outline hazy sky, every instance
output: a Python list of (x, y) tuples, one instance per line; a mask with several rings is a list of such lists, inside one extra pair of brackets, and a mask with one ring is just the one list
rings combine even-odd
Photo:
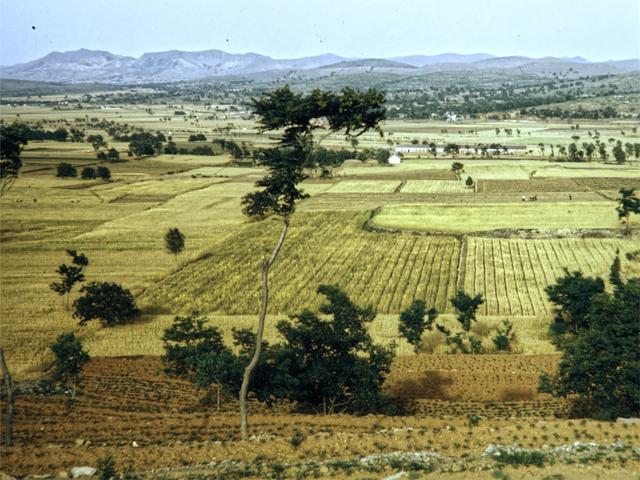
[(0, 64), (6, 65), (32, 60), (51, 52), (83, 48), (107, 50), (117, 54), (137, 56), (145, 52), (175, 49), (188, 50), (221, 49), (233, 53), (256, 52), (279, 58), (289, 58), (330, 52), (351, 57), (386, 57), (413, 54), (434, 54), (446, 52), (470, 53), (483, 52), (497, 55), (558, 56), (583, 56), (591, 60), (601, 60), (640, 57), (640, 0), (280, 0), (0, 0)]

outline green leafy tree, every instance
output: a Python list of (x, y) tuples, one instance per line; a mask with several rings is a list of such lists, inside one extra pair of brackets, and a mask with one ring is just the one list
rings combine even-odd
[(515, 334), (513, 331), (513, 325), (510, 321), (505, 319), (502, 323), (502, 325), (497, 331), (492, 341), (497, 351), (511, 351), (513, 341), (515, 340)]
[(88, 258), (82, 253), (78, 253), (74, 250), (67, 250), (67, 254), (72, 258), (72, 265), (61, 264), (56, 271), (60, 276), (60, 282), (53, 282), (49, 285), (50, 289), (62, 297), (62, 296), (66, 296), (66, 305), (68, 308), (70, 292), (77, 283), (84, 282), (85, 279), (84, 270), (88, 266), (89, 262)]
[(564, 268), (565, 275), (556, 279), (556, 283), (545, 288), (549, 300), (556, 306), (554, 319), (550, 327), (550, 332), (553, 342), (559, 345), (569, 336), (577, 334), (580, 330), (588, 327), (587, 314), (592, 297), (603, 292), (605, 288), (604, 281), (600, 278), (584, 277), (582, 273), (578, 271), (570, 272)]
[(617, 209), (619, 220), (626, 226), (626, 233), (630, 234), (630, 217), (632, 214), (636, 215), (640, 213), (640, 198), (637, 196), (634, 188), (628, 189), (623, 188), (618, 191), (621, 195)]
[(84, 167), (82, 171), (81, 172), (81, 178), (84, 179), (95, 179), (96, 177), (96, 171), (97, 170), (92, 167)]
[(451, 166), (451, 169), (459, 179), (460, 178), (460, 174), (464, 169), (464, 164), (460, 162), (453, 162)]
[(172, 375), (184, 377), (202, 388), (207, 388), (213, 384), (217, 386), (217, 404), (220, 409), (221, 389), (230, 394), (237, 394), (241, 369), (237, 356), (225, 345), (220, 330), (216, 327), (206, 327), (207, 318), (198, 316), (197, 311), (185, 317), (176, 316), (172, 325), (165, 330), (162, 338), (165, 352), (163, 359), (166, 373)]
[(70, 137), (72, 142), (77, 143), (83, 142), (85, 137), (85, 132), (84, 130), (73, 127), (71, 127), (70, 132)]
[(626, 154), (621, 141), (617, 141), (615, 146), (613, 147), (612, 152), (617, 164), (624, 164), (626, 160)]
[(399, 331), (407, 340), (413, 346), (416, 353), (420, 346), (421, 340), (425, 329), (431, 330), (438, 313), (434, 307), (427, 311), (425, 302), (421, 300), (414, 300), (410, 306), (400, 314), (399, 325)]
[(382, 385), (389, 371), (393, 357), (393, 347), (384, 347), (374, 344), (367, 330), (367, 324), (374, 320), (376, 314), (371, 307), (363, 308), (356, 306), (343, 291), (336, 286), (322, 285), (317, 289), (328, 301), (320, 307), (320, 312), (329, 318), (323, 318), (308, 310), (279, 323), (277, 328), (284, 340), (281, 350), (281, 361), (289, 367), (289, 375), (295, 382), (289, 398), (314, 410), (329, 413), (343, 412), (366, 413), (378, 411), (388, 406), (388, 400), (382, 391)]
[(97, 154), (100, 149), (107, 146), (107, 143), (102, 135), (98, 134), (91, 134), (86, 137), (87, 142), (91, 143), (93, 148), (96, 153)]
[(610, 271), (610, 277), (609, 275), (610, 283), (614, 286), (619, 286), (622, 284), (621, 269), (621, 264), (619, 256), (617, 254), (611, 266)]
[(178, 154), (178, 149), (176, 143), (170, 140), (164, 148), (164, 153), (172, 155)]
[(129, 144), (129, 151), (137, 157), (150, 156), (160, 152), (162, 147), (162, 143), (164, 136), (156, 135), (149, 132), (142, 132), (131, 136), (131, 140)]
[(307, 176), (306, 171), (314, 168), (315, 152), (324, 137), (341, 131), (347, 138), (355, 138), (372, 129), (383, 135), (379, 123), (385, 119), (384, 94), (375, 90), (360, 92), (347, 87), (338, 93), (315, 90), (308, 94), (296, 93), (286, 86), (252, 100), (252, 108), (257, 117), (260, 131), (281, 131), (276, 148), (261, 151), (256, 162), (267, 169), (267, 175), (255, 184), (260, 189), (243, 197), (243, 212), (248, 216), (261, 218), (273, 214), (281, 220), (282, 228), (272, 252), (262, 263), (262, 294), (254, 354), (244, 372), (239, 397), (242, 439), (248, 439), (247, 407), (246, 400), (252, 373), (260, 359), (265, 319), (267, 314), (269, 293), (268, 286), (269, 271), (278, 256), (288, 231), (290, 219), (295, 210), (296, 203), (307, 196), (298, 186)]
[(109, 327), (130, 322), (140, 315), (140, 311), (136, 306), (133, 296), (130, 291), (113, 282), (92, 282), (80, 288), (82, 295), (74, 301), (74, 318), (79, 319), (79, 324), (84, 325), (89, 321), (96, 319), (100, 321), (104, 327)]
[(67, 385), (71, 382), (73, 386), (73, 396), (75, 396), (76, 387), (80, 381), (80, 375), (84, 366), (90, 358), (88, 352), (84, 350), (81, 342), (72, 331), (58, 336), (55, 343), (50, 346), (55, 358), (53, 371), (51, 376), (54, 381)]
[(586, 306), (585, 322), (589, 327), (580, 330), (562, 345), (563, 354), (556, 374), (541, 376), (540, 389), (562, 397), (577, 395), (585, 409), (596, 417), (608, 419), (619, 417), (640, 417), (640, 350), (637, 345), (640, 334), (640, 323), (637, 316), (640, 311), (640, 278), (632, 278), (626, 283), (619, 284), (612, 295), (602, 291), (590, 297)]
[(96, 170), (96, 176), (102, 180), (107, 181), (111, 179), (111, 173), (109, 168), (102, 166), (98, 166)]
[(77, 177), (77, 170), (74, 166), (70, 164), (65, 162), (60, 162), (57, 167), (57, 172), (56, 176), (62, 178), (73, 178)]
[(176, 261), (179, 254), (184, 250), (185, 244), (185, 235), (177, 228), (170, 228), (165, 235), (165, 246), (167, 251), (175, 256)]
[(600, 142), (598, 146), (598, 152), (602, 161), (605, 163), (608, 157), (608, 153), (606, 149), (606, 145), (604, 142)]
[(22, 166), (22, 162), (20, 157), (22, 150), (28, 143), (28, 139), (25, 128), (22, 124), (15, 123), (11, 125), (0, 124), (0, 197), (9, 190), (15, 181)]
[(474, 179), (473, 181), (472, 177), (468, 176), (465, 182), (466, 186), (470, 187), (474, 185)]
[(462, 291), (458, 291), (454, 297), (449, 300), (457, 311), (457, 319), (463, 332), (454, 333), (442, 325), (436, 325), (436, 328), (447, 337), (447, 344), (451, 346), (453, 352), (468, 353), (481, 353), (482, 349), (481, 342), (471, 335), (471, 329), (475, 321), (478, 308), (484, 301), (481, 294), (471, 297)]
[(97, 159), (101, 161), (117, 162), (120, 160), (120, 156), (119, 151), (112, 147), (105, 151), (101, 151), (97, 152)]

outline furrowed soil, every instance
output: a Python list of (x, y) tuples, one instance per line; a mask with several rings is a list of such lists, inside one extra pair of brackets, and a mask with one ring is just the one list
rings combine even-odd
[[(215, 393), (198, 390), (186, 381), (165, 376), (159, 357), (94, 357), (85, 369), (82, 389), (73, 403), (64, 395), (43, 396), (25, 392), (18, 397), (14, 429), (15, 446), (2, 449), (2, 471), (13, 476), (60, 474), (74, 466), (96, 465), (99, 459), (112, 455), (119, 470), (151, 478), (192, 478), (198, 474), (211, 478), (238, 478), (238, 471), (245, 471), (244, 478), (295, 478), (294, 472), (306, 472), (312, 459), (319, 478), (382, 478), (406, 467), (406, 458), (434, 455), (433, 472), (455, 472), (445, 478), (490, 478), (488, 471), (499, 467), (495, 460), (482, 454), (489, 445), (518, 445), (523, 448), (562, 449), (577, 442), (594, 442), (608, 452), (616, 441), (627, 450), (605, 462), (588, 460), (589, 467), (614, 475), (600, 478), (621, 478), (638, 470), (637, 451), (640, 426), (562, 418), (568, 411), (569, 403), (536, 392), (532, 386), (540, 373), (555, 369), (558, 355), (416, 355), (397, 357), (385, 388), (407, 410), (404, 415), (386, 416), (315, 415), (298, 413), (289, 405), (270, 409), (256, 403), (250, 406), (250, 441), (240, 441), (235, 401), (224, 397), (218, 411)], [(530, 478), (541, 478), (556, 470), (568, 472), (567, 478), (597, 478), (573, 476), (572, 469), (552, 463), (543, 468), (531, 467)], [(465, 469), (476, 471), (472, 477), (455, 475)], [(302, 439), (300, 446), (291, 440), (295, 433)], [(432, 470), (423, 465), (423, 475)]]

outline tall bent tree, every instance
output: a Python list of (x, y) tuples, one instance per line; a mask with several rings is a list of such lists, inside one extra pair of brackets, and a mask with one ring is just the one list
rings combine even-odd
[(256, 152), (257, 163), (267, 168), (267, 175), (255, 183), (259, 189), (246, 195), (243, 199), (243, 213), (249, 217), (262, 218), (273, 215), (282, 221), (281, 230), (273, 249), (263, 260), (261, 282), (261, 302), (253, 356), (244, 371), (239, 397), (242, 439), (248, 439), (247, 398), (252, 373), (260, 360), (269, 296), (268, 278), (270, 269), (276, 260), (284, 243), (297, 201), (308, 197), (298, 185), (307, 177), (307, 172), (317, 167), (316, 152), (322, 141), (332, 134), (342, 133), (350, 142), (371, 129), (383, 135), (380, 123), (385, 119), (386, 111), (384, 107), (385, 97), (383, 93), (373, 89), (363, 92), (348, 88), (341, 89), (340, 93), (315, 90), (307, 94), (293, 92), (287, 85), (252, 101), (252, 108), (258, 119), (260, 132), (278, 131), (276, 147)]

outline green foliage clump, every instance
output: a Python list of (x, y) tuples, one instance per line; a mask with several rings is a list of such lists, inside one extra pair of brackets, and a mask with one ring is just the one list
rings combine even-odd
[(588, 326), (587, 317), (592, 297), (603, 292), (605, 288), (603, 280), (599, 278), (584, 277), (582, 273), (577, 271), (571, 273), (565, 268), (565, 275), (557, 279), (555, 284), (544, 288), (549, 300), (557, 306), (553, 322), (550, 327), (550, 332), (552, 339), (556, 344), (562, 343), (563, 338), (568, 335), (577, 333), (579, 330)]
[(72, 257), (72, 265), (61, 264), (56, 271), (60, 276), (60, 282), (52, 282), (49, 286), (51, 290), (61, 296), (66, 296), (67, 303), (68, 305), (69, 295), (75, 284), (83, 282), (85, 280), (84, 269), (88, 266), (89, 262), (88, 258), (82, 253), (78, 253), (74, 250), (67, 250), (67, 254)]
[(512, 343), (515, 339), (515, 333), (513, 333), (513, 325), (510, 321), (505, 319), (502, 323), (502, 327), (498, 329), (495, 336), (492, 340), (497, 351), (501, 351), (502, 352), (507, 351), (511, 351)]
[(399, 322), (399, 331), (415, 349), (417, 352), (425, 329), (431, 330), (438, 313), (436, 309), (432, 308), (427, 312), (425, 302), (421, 300), (414, 300), (410, 306), (405, 311), (401, 312)]
[(436, 325), (437, 329), (446, 336), (446, 343), (451, 346), (451, 353), (477, 354), (482, 352), (482, 346), (480, 340), (471, 335), (471, 329), (475, 321), (478, 308), (484, 301), (481, 294), (471, 297), (462, 291), (458, 291), (455, 297), (449, 299), (458, 313), (457, 320), (462, 328), (462, 332), (454, 333), (442, 325)]
[(81, 178), (84, 179), (95, 179), (97, 174), (96, 175), (96, 170), (92, 167), (84, 167), (82, 171), (81, 172)]
[(62, 178), (73, 178), (77, 177), (77, 170), (74, 166), (70, 164), (65, 162), (58, 163), (56, 176)]
[(167, 251), (172, 254), (177, 258), (178, 254), (184, 250), (185, 244), (185, 235), (177, 228), (170, 228), (165, 235), (165, 246)]
[[(280, 401), (292, 401), (312, 410), (330, 413), (342, 412), (367, 413), (388, 407), (389, 403), (381, 388), (393, 358), (392, 347), (382, 347), (373, 343), (366, 326), (375, 316), (373, 309), (355, 306), (345, 293), (337, 287), (324, 285), (317, 290), (328, 299), (319, 312), (330, 317), (325, 319), (307, 310), (280, 322), (277, 327), (284, 341), (273, 345), (265, 343), (251, 386), (251, 391), (257, 399), (268, 404)], [(206, 319), (193, 315), (186, 317), (176, 317), (172, 326), (166, 330), (163, 338), (165, 351), (164, 362), (168, 372), (187, 378), (203, 388), (218, 383), (228, 394), (237, 394), (240, 388), (241, 372), (253, 354), (255, 335), (247, 330), (234, 330), (233, 337), (236, 353), (223, 342), (220, 331), (213, 327), (205, 327)]]
[(98, 476), (100, 480), (109, 480), (114, 479), (118, 477), (115, 460), (110, 456), (106, 456), (98, 459), (97, 466), (97, 470)]
[(107, 181), (111, 179), (111, 172), (109, 168), (102, 166), (98, 166), (96, 170), (96, 176), (102, 180)]
[(81, 372), (84, 366), (89, 360), (89, 355), (84, 349), (81, 342), (73, 332), (60, 334), (54, 343), (49, 347), (55, 356), (54, 369), (51, 376), (52, 380), (66, 385), (71, 380), (74, 385), (78, 383)]
[(104, 327), (109, 327), (126, 323), (135, 319), (140, 315), (140, 311), (136, 306), (133, 296), (130, 291), (113, 282), (92, 282), (80, 288), (82, 295), (73, 302), (74, 310), (73, 317), (79, 319), (79, 324), (84, 325), (89, 321), (96, 319), (100, 321)]
[[(581, 401), (593, 415), (603, 418), (614, 418), (618, 416), (629, 416), (636, 417), (640, 415), (640, 350), (637, 345), (640, 334), (640, 323), (637, 316), (640, 311), (640, 278), (635, 277), (616, 285), (612, 295), (602, 290), (582, 300), (586, 303), (580, 311), (581, 317), (571, 336), (565, 337), (561, 345), (563, 352), (557, 374), (541, 376), (540, 390), (550, 392), (557, 396), (577, 395)], [(569, 304), (560, 314), (571, 315), (567, 310), (573, 306)], [(604, 282), (600, 279), (596, 279), (598, 285)]]

